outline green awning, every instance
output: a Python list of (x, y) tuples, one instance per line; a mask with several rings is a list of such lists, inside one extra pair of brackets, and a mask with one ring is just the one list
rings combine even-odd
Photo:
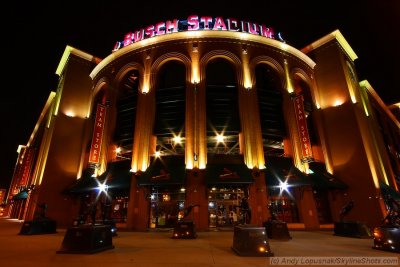
[[(98, 178), (102, 180), (107, 179), (106, 185), (108, 185), (108, 189), (113, 191), (124, 190), (129, 190), (131, 182), (132, 177), (132, 173), (130, 171), (131, 166), (131, 162), (128, 160), (124, 160), (126, 161), (120, 161), (112, 162), (108, 164), (107, 171)], [(104, 178), (101, 177), (103, 176)]]
[(254, 180), (251, 174), (251, 170), (243, 163), (241, 164), (207, 164), (206, 169), (206, 178), (207, 184), (222, 184), (235, 183), (239, 184), (248, 183), (253, 183)]
[(28, 192), (24, 191), (22, 191), (18, 193), (11, 198), (14, 200), (18, 200), (27, 199), (28, 195)]
[(279, 186), (281, 182), (285, 182), (286, 181), (289, 186), (301, 186), (312, 185), (311, 181), (307, 175), (294, 166), (292, 158), (286, 157), (267, 157), (266, 162), (266, 168), (265, 173), (266, 179), (266, 183), (268, 187), (275, 187)]
[(81, 178), (79, 179), (72, 185), (63, 192), (68, 193), (78, 193), (76, 194), (86, 193), (90, 192), (98, 188), (100, 184), (106, 181), (106, 185), (108, 185), (108, 190), (116, 191), (121, 190), (125, 190), (130, 188), (131, 177), (130, 166), (130, 161), (118, 161), (114, 162), (111, 162), (108, 164), (106, 172), (101, 175), (97, 177), (92, 176), (94, 170), (90, 168), (85, 169)]
[(82, 176), (77, 180), (70, 186), (64, 190), (64, 193), (81, 194), (90, 192), (97, 188), (100, 182), (97, 178), (93, 177), (92, 178), (93, 171), (94, 170), (89, 168), (84, 170)]
[(380, 181), (380, 186), (381, 192), (384, 198), (391, 197), (395, 200), (400, 201), (400, 192), (396, 191), (396, 189), (391, 186), (388, 185), (382, 181)]
[(186, 173), (184, 157), (179, 155), (179, 156), (174, 155), (172, 156), (165, 156), (158, 158), (153, 158), (150, 165), (145, 172), (137, 174), (138, 180), (138, 185), (151, 185), (155, 186), (174, 185), (183, 185), (186, 175)]
[(326, 169), (325, 164), (321, 162), (310, 162), (309, 165), (309, 169), (313, 171), (313, 173), (309, 174), (308, 175), (312, 183), (313, 187), (320, 189), (345, 189), (349, 187), (343, 182), (339, 179), (327, 172)]

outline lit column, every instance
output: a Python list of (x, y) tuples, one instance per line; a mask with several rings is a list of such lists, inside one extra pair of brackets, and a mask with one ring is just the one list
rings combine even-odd
[[(242, 49), (242, 54), (241, 58), (242, 62), (242, 73), (243, 81), (239, 81), (238, 84), (243, 84), (243, 88), (239, 88), (239, 106), (244, 144), (244, 149), (245, 163), (250, 169), (254, 168), (263, 169), (265, 166), (265, 162), (264, 157), (260, 123), (256, 90), (253, 86), (252, 77), (250, 73), (250, 69), (248, 57), (248, 51), (246, 45)], [(239, 74), (238, 77), (242, 77)]]
[(155, 93), (152, 87), (154, 86), (155, 82), (155, 74), (150, 74), (150, 62), (146, 62), (142, 88), (138, 98), (137, 107), (137, 115), (135, 125), (134, 141), (132, 155), (132, 159), (131, 168), (133, 172), (141, 171), (145, 171), (149, 164), (149, 158), (153, 133), (152, 132), (154, 120), (155, 108)]
[(285, 58), (284, 61), (285, 78), (287, 87), (288, 88), (286, 88), (289, 94), (290, 94), (294, 93), (294, 89), (291, 81), (289, 67), (288, 62)]

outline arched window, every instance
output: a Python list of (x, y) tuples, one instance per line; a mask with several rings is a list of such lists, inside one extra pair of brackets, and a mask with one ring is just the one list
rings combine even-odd
[(178, 61), (169, 61), (160, 68), (157, 79), (157, 87), (155, 92), (156, 100), (156, 111), (154, 129), (153, 133), (157, 138), (157, 146), (156, 150), (166, 155), (169, 154), (184, 154), (185, 130), (185, 96), (186, 70), (184, 65)]
[(136, 70), (130, 70), (123, 78), (121, 84), (118, 91), (117, 100), (116, 104), (117, 112), (116, 125), (114, 135), (114, 141), (118, 148), (117, 157), (124, 159), (125, 158), (130, 158), (131, 156), (133, 144), (133, 139), (135, 128), (136, 111), (137, 107), (137, 102), (139, 83), (139, 72)]
[(255, 70), (257, 92), (260, 115), (260, 122), (261, 126), (264, 150), (264, 154), (268, 156), (281, 156), (284, 154), (283, 145), (283, 140), (286, 135), (286, 130), (283, 112), (282, 88), (280, 79), (278, 73), (266, 64), (258, 64)]
[(239, 140), (238, 136), (241, 131), (238, 103), (238, 88), (234, 68), (228, 61), (221, 59), (216, 59), (208, 63), (206, 70), (206, 103), (207, 125), (207, 143), (208, 153), (231, 154), (239, 154)]

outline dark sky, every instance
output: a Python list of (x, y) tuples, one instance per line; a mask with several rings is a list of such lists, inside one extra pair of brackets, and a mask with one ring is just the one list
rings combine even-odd
[(373, 87), (388, 105), (400, 101), (400, 88), (397, 82), (400, 71), (400, 0), (328, 1), (243, 0), (241, 4), (236, 4), (232, 1), (179, 1), (175, 0), (161, 1), (133, 1), (107, 0), (55, 1), (45, 1), (12, 1), (9, 8), (4, 8), (1, 20), (2, 58), (2, 97), (1, 112), (3, 119), (1, 130), (0, 179), (0, 188), (8, 188), (17, 157), (16, 151), (19, 144), (26, 144), (50, 92), (56, 89), (57, 79), (55, 72), (66, 45), (72, 46), (97, 57), (104, 58), (110, 54), (115, 42), (123, 40), (124, 34), (158, 22), (175, 19), (186, 19), (189, 15), (230, 17), (264, 24), (273, 27), (276, 32), (282, 32), (289, 44), (299, 49), (335, 30), (339, 29), (359, 57), (355, 62), (359, 80), (367, 79)]

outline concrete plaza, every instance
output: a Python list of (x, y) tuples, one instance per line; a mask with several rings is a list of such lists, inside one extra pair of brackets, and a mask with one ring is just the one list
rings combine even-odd
[[(60, 248), (67, 229), (57, 229), (57, 233), (41, 235), (18, 235), (23, 221), (0, 218), (0, 265), (8, 267), (26, 267), (35, 266), (46, 267), (50, 266), (65, 267), (79, 266), (92, 267), (108, 266), (117, 267), (121, 266), (149, 267), (154, 266), (173, 267), (177, 266), (198, 267), (235, 267), (278, 266), (283, 264), (280, 257), (385, 257), (393, 257), (398, 260), (400, 254), (372, 249), (373, 240), (333, 236), (332, 231), (291, 231), (292, 240), (288, 241), (268, 240), (274, 257), (247, 257), (239, 256), (231, 249), (233, 238), (233, 231), (220, 231), (198, 232), (198, 238), (185, 240), (171, 238), (172, 231), (144, 232), (118, 232), (118, 236), (113, 238), (113, 244), (115, 248), (92, 254), (62, 254), (56, 253)], [(366, 266), (399, 266), (397, 265), (378, 265), (374, 263)], [(333, 264), (338, 267), (343, 265)], [(270, 263), (272, 259), (277, 261)]]

